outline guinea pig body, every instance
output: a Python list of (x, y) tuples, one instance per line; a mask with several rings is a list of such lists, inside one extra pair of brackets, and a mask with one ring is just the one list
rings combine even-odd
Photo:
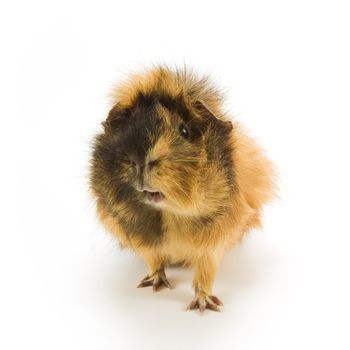
[(102, 222), (119, 240), (122, 246), (130, 248), (145, 259), (149, 272), (138, 287), (153, 286), (154, 291), (163, 286), (170, 287), (164, 268), (170, 264), (182, 263), (194, 267), (193, 286), (195, 290), (195, 299), (189, 304), (190, 309), (199, 308), (202, 313), (206, 307), (217, 311), (222, 304), (218, 298), (212, 295), (212, 287), (218, 265), (225, 251), (240, 240), (249, 229), (260, 226), (261, 207), (273, 197), (273, 166), (253, 140), (244, 133), (238, 123), (232, 123), (222, 109), (222, 97), (210, 84), (207, 78), (199, 79), (190, 72), (183, 70), (175, 71), (159, 66), (142, 74), (131, 76), (129, 80), (115, 90), (115, 103), (104, 123), (104, 131), (95, 138), (91, 166), (91, 188), (97, 202), (97, 212)]

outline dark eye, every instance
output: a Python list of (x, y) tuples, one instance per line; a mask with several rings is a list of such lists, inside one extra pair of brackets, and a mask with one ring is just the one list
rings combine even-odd
[(180, 124), (179, 128), (179, 132), (181, 136), (187, 139), (189, 137), (189, 133), (188, 130), (184, 124)]

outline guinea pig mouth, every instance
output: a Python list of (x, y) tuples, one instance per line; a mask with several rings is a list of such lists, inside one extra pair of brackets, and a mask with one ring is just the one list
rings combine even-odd
[(162, 193), (158, 192), (153, 192), (145, 190), (143, 192), (146, 196), (147, 200), (154, 203), (159, 203), (164, 197), (164, 195)]

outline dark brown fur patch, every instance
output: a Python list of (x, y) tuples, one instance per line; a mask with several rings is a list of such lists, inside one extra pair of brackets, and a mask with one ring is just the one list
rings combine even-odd
[[(97, 136), (95, 140), (92, 164), (91, 179), (95, 193), (104, 199), (109, 212), (114, 216), (127, 234), (131, 237), (140, 237), (145, 244), (152, 245), (160, 243), (163, 233), (161, 212), (141, 202), (140, 195), (135, 189), (124, 177), (125, 168), (129, 166), (131, 159), (136, 159), (140, 164), (144, 163), (146, 153), (153, 145), (161, 129), (160, 119), (155, 113), (149, 101), (139, 100), (135, 108), (122, 111), (113, 108), (109, 114), (105, 126), (106, 130), (104, 134)], [(128, 209), (117, 211), (113, 208), (116, 203)], [(153, 135), (154, 139), (148, 137), (149, 132)]]

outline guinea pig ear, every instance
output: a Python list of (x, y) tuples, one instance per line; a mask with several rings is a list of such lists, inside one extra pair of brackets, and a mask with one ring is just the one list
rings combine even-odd
[(207, 120), (207, 121), (212, 123), (224, 129), (225, 131), (230, 132), (233, 128), (231, 121), (226, 121), (219, 119), (205, 103), (204, 101), (200, 100), (199, 100), (195, 102), (195, 108), (201, 116)]
[(122, 112), (120, 107), (119, 104), (115, 104), (111, 110), (110, 110), (106, 119), (102, 124), (104, 128), (106, 131), (109, 130), (113, 129), (118, 119)]

